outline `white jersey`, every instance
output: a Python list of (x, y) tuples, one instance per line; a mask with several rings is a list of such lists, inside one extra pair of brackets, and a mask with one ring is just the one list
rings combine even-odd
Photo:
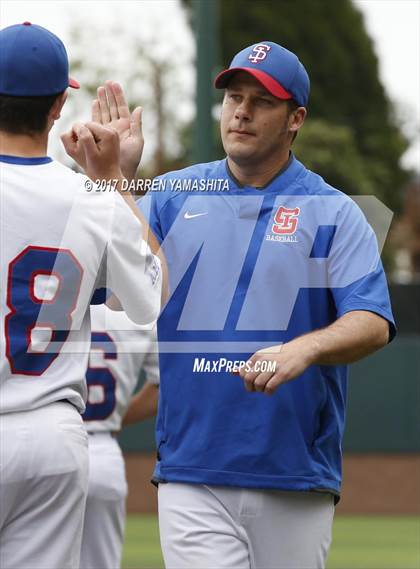
[(159, 379), (156, 328), (135, 325), (123, 311), (118, 312), (110, 310), (104, 305), (91, 306), (92, 336), (92, 341), (89, 359), (89, 366), (86, 377), (88, 386), (88, 401), (84, 418), (88, 432), (117, 431), (121, 429), (121, 424), (138, 381), (140, 370), (144, 370), (147, 382), (158, 384)]
[(94, 289), (106, 286), (116, 294), (130, 317), (138, 323), (154, 322), (159, 311), (161, 282), (160, 264), (141, 237), (141, 225), (118, 192), (100, 192), (87, 177), (79, 174), (48, 158), (24, 158), (0, 156), (0, 212), (1, 218), (0, 243), (1, 287), (0, 356), (0, 413), (30, 410), (60, 400), (67, 400), (83, 411), (87, 393), (85, 379), (90, 341), (89, 305)]

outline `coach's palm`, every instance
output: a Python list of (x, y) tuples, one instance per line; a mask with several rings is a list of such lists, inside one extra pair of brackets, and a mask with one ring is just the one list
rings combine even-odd
[(142, 107), (137, 107), (131, 115), (121, 86), (117, 82), (107, 81), (104, 86), (99, 87), (97, 93), (99, 97), (92, 102), (92, 120), (105, 126), (111, 127), (117, 131), (120, 139), (120, 165), (124, 176), (130, 180), (134, 178), (141, 159), (144, 144), (144, 140), (142, 132)]

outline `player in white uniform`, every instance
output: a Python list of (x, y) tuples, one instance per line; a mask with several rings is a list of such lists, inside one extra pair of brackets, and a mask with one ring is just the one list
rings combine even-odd
[[(83, 416), (89, 436), (89, 483), (85, 514), (80, 563), (81, 569), (116, 569), (120, 567), (125, 523), (125, 505), (127, 486), (123, 456), (115, 435), (121, 428), (123, 418), (130, 403), (130, 415), (132, 419), (148, 418), (156, 413), (159, 379), (155, 329), (133, 324), (124, 312), (111, 311), (105, 305), (91, 306), (92, 342), (87, 374), (88, 394), (87, 408)], [(142, 369), (146, 375), (146, 383), (129, 404)]]
[[(60, 114), (69, 86), (76, 87), (77, 83), (69, 79), (67, 54), (61, 41), (46, 29), (26, 23), (0, 30), (0, 202), (1, 218), (0, 253), (1, 259), (0, 288), (0, 566), (4, 569), (55, 569), (78, 568), (88, 472), (87, 437), (80, 414), (84, 411), (87, 392), (85, 378), (90, 338), (89, 306), (94, 290), (106, 284), (116, 293), (129, 316), (139, 324), (156, 320), (160, 305), (161, 279), (160, 264), (142, 238), (142, 227), (118, 192), (99, 192), (89, 179), (50, 159), (47, 155), (48, 133)], [(90, 155), (90, 168), (120, 178), (118, 163), (118, 145), (112, 132), (102, 128), (102, 134)]]

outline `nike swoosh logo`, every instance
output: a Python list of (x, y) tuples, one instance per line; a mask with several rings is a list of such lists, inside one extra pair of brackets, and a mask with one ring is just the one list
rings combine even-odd
[(207, 212), (200, 213), (194, 214), (190, 214), (189, 212), (185, 212), (184, 217), (184, 219), (190, 219), (206, 215), (209, 213)]

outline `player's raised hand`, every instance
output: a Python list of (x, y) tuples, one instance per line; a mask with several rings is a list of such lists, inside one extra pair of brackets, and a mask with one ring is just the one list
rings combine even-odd
[(85, 173), (93, 180), (116, 180), (123, 178), (119, 163), (120, 151), (119, 137), (117, 131), (111, 128), (103, 126), (97, 123), (90, 122), (81, 126), (77, 133), (78, 137), (78, 143), (84, 152), (85, 158)]
[(134, 178), (142, 155), (144, 144), (144, 140), (142, 132), (142, 108), (138, 107), (130, 114), (129, 108), (125, 98), (123, 90), (120, 84), (112, 81), (106, 81), (104, 86), (99, 87), (97, 91), (97, 97), (92, 104), (92, 121), (104, 126), (108, 126), (116, 130), (119, 136), (120, 144), (120, 161), (121, 169), (125, 177), (130, 180)]

